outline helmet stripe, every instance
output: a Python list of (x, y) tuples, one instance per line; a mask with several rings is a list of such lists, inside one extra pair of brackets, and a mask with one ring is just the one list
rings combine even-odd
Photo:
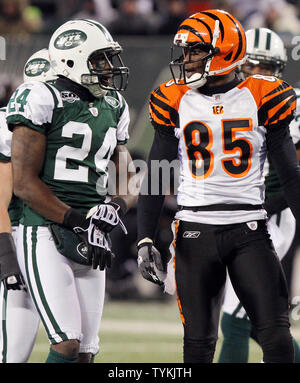
[(108, 41), (113, 41), (113, 39), (111, 35), (107, 29), (101, 24), (92, 20), (88, 19), (81, 19), (84, 21), (89, 22), (89, 23), (94, 25), (104, 34)]
[(259, 28), (256, 28), (255, 31), (255, 35), (254, 48), (258, 48), (259, 46), (259, 38), (260, 32)]
[(224, 27), (222, 22), (220, 18), (212, 13), (205, 11), (199, 13), (204, 14), (210, 17), (216, 21), (217, 20), (219, 20), (219, 24), (221, 35), (221, 39), (223, 42), (224, 36)]
[(179, 28), (179, 30), (186, 30), (194, 34), (199, 38), (205, 43), (204, 39), (203, 38), (199, 32), (195, 29), (192, 27), (188, 25), (181, 25)]
[(235, 56), (232, 61), (235, 61), (239, 56), (242, 50), (242, 45), (243, 47), (242, 40), (242, 35), (239, 27), (235, 20), (228, 14), (226, 14), (228, 17), (234, 24), (236, 28), (238, 33), (239, 41), (238, 48)]
[(266, 50), (270, 50), (271, 40), (271, 33), (269, 32), (267, 33), (266, 42)]
[(199, 18), (191, 17), (189, 19), (195, 20), (202, 23), (206, 27), (208, 31), (210, 36), (210, 40), (212, 41), (213, 40), (213, 36), (210, 26), (206, 23), (200, 19)]

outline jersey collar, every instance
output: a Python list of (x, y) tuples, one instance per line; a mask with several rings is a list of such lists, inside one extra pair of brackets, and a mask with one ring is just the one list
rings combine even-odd
[(235, 76), (234, 80), (233, 80), (230, 82), (223, 85), (216, 86), (214, 87), (210, 87), (206, 85), (200, 88), (198, 88), (198, 91), (202, 94), (209, 96), (211, 96), (215, 94), (224, 93), (225, 93), (237, 86), (242, 80)]
[(82, 101), (86, 101), (91, 102), (95, 100), (95, 98), (89, 91), (89, 90), (78, 84), (65, 77), (60, 77), (56, 80), (55, 84), (63, 88), (76, 94)]

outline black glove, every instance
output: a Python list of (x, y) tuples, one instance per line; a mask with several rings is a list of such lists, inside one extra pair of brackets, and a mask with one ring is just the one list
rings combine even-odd
[(0, 233), (0, 281), (2, 281), (7, 289), (20, 290), (26, 290), (26, 286), (18, 264), (16, 253), (15, 245), (11, 233)]
[(108, 240), (104, 233), (101, 232), (92, 221), (93, 217), (93, 213), (87, 218), (86, 216), (75, 209), (71, 208), (65, 214), (63, 224), (66, 227), (70, 229), (80, 237), (82, 241), (86, 244), (87, 248), (87, 263), (92, 265), (94, 270), (99, 266), (100, 270), (103, 270), (107, 267), (111, 267), (111, 263), (114, 256), (110, 249), (110, 245)]
[(149, 281), (158, 285), (163, 286), (164, 282), (158, 277), (156, 269), (159, 271), (164, 272), (165, 270), (163, 264), (161, 255), (159, 251), (154, 247), (153, 243), (150, 239), (149, 241), (140, 241), (137, 247), (138, 249), (138, 257), (137, 261), (139, 270), (144, 278)]

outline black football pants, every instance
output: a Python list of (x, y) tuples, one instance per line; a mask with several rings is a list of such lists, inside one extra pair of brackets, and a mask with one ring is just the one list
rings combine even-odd
[(294, 352), (292, 338), (289, 330), (288, 303), (288, 293), (286, 281), (284, 275), (267, 230), (265, 221), (257, 221), (257, 229), (253, 224), (252, 229), (246, 223), (229, 225), (210, 225), (179, 221), (176, 239), (175, 271), (179, 306), (184, 328), (184, 363), (211, 363), (213, 359), (218, 333), (218, 324), (223, 295), (227, 269), (234, 289), (246, 311), (257, 333), (258, 339), (264, 354), (263, 361), (271, 363), (288, 363), (294, 361)]

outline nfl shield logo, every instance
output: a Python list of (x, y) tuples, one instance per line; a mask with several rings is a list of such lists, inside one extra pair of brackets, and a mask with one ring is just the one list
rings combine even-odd
[(89, 108), (90, 111), (93, 116), (96, 117), (98, 116), (98, 109), (96, 107), (93, 107)]

